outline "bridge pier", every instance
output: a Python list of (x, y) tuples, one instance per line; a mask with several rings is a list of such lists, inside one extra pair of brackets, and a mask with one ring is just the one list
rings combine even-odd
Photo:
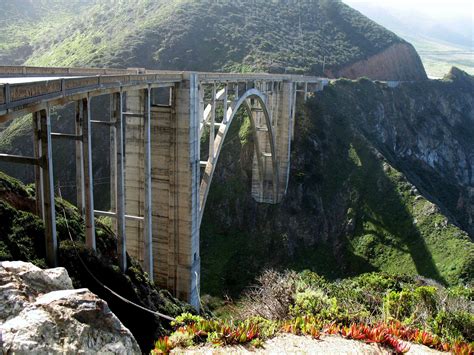
[[(195, 74), (190, 74), (188, 79), (176, 84), (172, 91), (170, 105), (150, 106), (150, 119), (146, 120), (141, 116), (149, 96), (144, 92), (127, 93), (126, 103), (127, 113), (127, 127), (125, 151), (126, 159), (125, 183), (126, 187), (126, 213), (141, 216), (145, 213), (144, 220), (128, 220), (126, 225), (127, 251), (145, 264), (153, 265), (149, 272), (160, 287), (172, 290), (177, 297), (187, 301), (199, 309), (198, 284), (200, 271), (198, 207), (199, 181), (199, 141), (198, 137), (199, 111), (198, 83)], [(147, 193), (150, 201), (151, 232), (148, 237), (145, 229)], [(147, 147), (154, 153), (150, 156), (149, 177), (145, 168)], [(147, 243), (146, 238), (152, 237), (151, 243)], [(147, 181), (151, 189), (147, 192)]]
[(170, 187), (170, 205), (175, 209), (171, 219), (172, 227), (170, 235), (174, 237), (175, 243), (173, 252), (175, 263), (175, 272), (168, 276), (168, 283), (171, 275), (177, 297), (188, 300), (194, 307), (199, 308), (200, 257), (199, 252), (199, 194), (200, 174), (199, 109), (199, 85), (196, 74), (191, 73), (187, 79), (179, 84), (176, 89), (175, 108), (174, 140), (171, 141), (175, 157), (173, 167), (170, 172), (173, 180)]
[(279, 166), (279, 180), (280, 186), (278, 192), (278, 201), (280, 201), (286, 193), (289, 181), (289, 176), (291, 148), (291, 143), (293, 135), (296, 99), (295, 94), (295, 87), (293, 82), (285, 81), (280, 83), (280, 89), (276, 92), (278, 105), (276, 112), (278, 116), (276, 125), (277, 147), (277, 158), (280, 163)]

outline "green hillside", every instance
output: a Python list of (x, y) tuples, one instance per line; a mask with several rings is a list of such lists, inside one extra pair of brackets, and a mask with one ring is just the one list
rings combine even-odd
[[(71, 2), (52, 0), (36, 1), (27, 6), (28, 1), (9, 1), (6, 6), (7, 17), (0, 21), (3, 30), (0, 36), (0, 64), (21, 64), (52, 66), (97, 66), (140, 67), (183, 70), (286, 71), (321, 74), (324, 57), (326, 67), (337, 68), (370, 56), (396, 43), (404, 42), (400, 38), (339, 1), (322, 0), (305, 2), (283, 1), (195, 1), (191, 0), (157, 1), (144, 0), (107, 2), (94, 0), (78, 0)], [(29, 8), (25, 15), (21, 9)]]

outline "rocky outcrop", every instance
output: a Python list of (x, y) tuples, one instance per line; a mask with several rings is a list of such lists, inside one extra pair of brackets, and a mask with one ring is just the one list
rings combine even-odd
[(361, 77), (367, 77), (374, 80), (395, 81), (409, 81), (426, 80), (427, 76), (421, 60), (418, 54), (412, 45), (408, 43), (396, 43), (387, 48), (379, 53), (339, 69), (326, 70), (326, 74), (330, 77), (343, 77), (353, 79)]
[(115, 353), (120, 354), (141, 353), (138, 344), (130, 332), (110, 310), (106, 302), (96, 296), (87, 289), (73, 289), (72, 282), (65, 268), (58, 268), (43, 270), (30, 263), (15, 261), (15, 262), (0, 262), (0, 321), (1, 347), (4, 353), (12, 352), (17, 354), (36, 353), (64, 353), (68, 354), (83, 353)]
[[(353, 86), (338, 85), (338, 102), (351, 102), (350, 111), (346, 108), (344, 114), (351, 115), (352, 120), (370, 141), (421, 190), (423, 194), (442, 208), (443, 212), (470, 234), (474, 240), (474, 78), (454, 67), (445, 80), (433, 81), (429, 83), (406, 83), (395, 89), (390, 89), (365, 81)], [(372, 101), (365, 98), (371, 97)]]

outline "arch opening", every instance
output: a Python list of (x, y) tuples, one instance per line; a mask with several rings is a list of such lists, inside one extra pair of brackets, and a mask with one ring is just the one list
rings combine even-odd
[[(200, 124), (199, 139), (205, 132), (207, 127), (209, 127), (209, 140), (210, 144), (208, 160), (200, 163), (204, 170), (201, 176), (199, 194), (199, 226), (201, 222), (215, 169), (227, 134), (234, 119), (238, 111), (242, 108), (246, 111), (249, 117), (253, 134), (255, 154), (259, 182), (263, 185), (265, 180), (269, 180), (272, 186), (272, 202), (276, 203), (278, 196), (279, 181), (275, 134), (270, 113), (266, 104), (266, 96), (260, 90), (253, 88), (246, 91), (241, 95), (236, 95), (230, 106), (224, 105), (224, 109), (227, 108), (223, 113), (221, 122), (216, 123), (216, 107), (219, 101), (227, 102), (227, 87), (216, 92), (215, 85), (212, 89), (212, 100), (203, 111), (202, 120)], [(263, 130), (267, 133), (265, 139), (258, 139), (258, 130)], [(211, 131), (212, 127), (218, 132), (213, 135)], [(271, 159), (271, 164), (266, 164), (266, 159)], [(270, 166), (270, 172), (267, 172), (266, 166)]]

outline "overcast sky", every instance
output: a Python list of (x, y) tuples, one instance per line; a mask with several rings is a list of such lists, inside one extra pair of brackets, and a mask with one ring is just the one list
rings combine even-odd
[(459, 16), (466, 17), (470, 15), (471, 19), (474, 15), (474, 0), (344, 0), (342, 1), (357, 9), (357, 5), (363, 3), (369, 3), (381, 7), (395, 8), (396, 9), (405, 11), (409, 9), (415, 12), (420, 12), (431, 17), (439, 19), (447, 18), (452, 19)]

